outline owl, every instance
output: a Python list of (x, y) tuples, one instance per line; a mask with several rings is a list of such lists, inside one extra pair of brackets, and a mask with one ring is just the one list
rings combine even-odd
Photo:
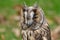
[(21, 11), (20, 15), (21, 13), (20, 17), (21, 19), (19, 20), (23, 21), (21, 23), (21, 27), (22, 31), (21, 29), (22, 36), (22, 40), (51, 40), (51, 35), (50, 31), (49, 26), (44, 15), (44, 14), (43, 10), (39, 7), (37, 6), (39, 5), (35, 4), (32, 6), (28, 6), (25, 4), (22, 9), (22, 13)]

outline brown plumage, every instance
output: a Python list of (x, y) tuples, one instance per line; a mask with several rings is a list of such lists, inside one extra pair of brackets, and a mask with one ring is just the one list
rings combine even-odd
[(49, 27), (47, 26), (49, 26), (47, 22), (46, 21), (43, 10), (40, 8), (36, 6), (27, 7), (26, 5), (21, 9), (23, 9), (22, 12), (24, 12), (20, 14), (23, 14), (20, 16), (24, 19), (20, 21), (22, 21), (21, 25), (22, 31), (22, 39), (25, 40), (51, 40), (51, 36)]

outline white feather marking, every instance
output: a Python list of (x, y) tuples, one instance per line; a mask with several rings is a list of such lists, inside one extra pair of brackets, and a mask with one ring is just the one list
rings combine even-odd
[(47, 38), (45, 37), (43, 37), (43, 40), (47, 40)]
[(30, 14), (30, 17), (33, 18), (34, 13), (33, 10)]
[(25, 22), (27, 25), (27, 12), (26, 11), (24, 12), (25, 18)]
[(33, 11), (31, 12), (30, 12), (29, 16), (30, 14), (29, 18), (31, 19), (28, 20), (28, 24), (31, 25), (33, 21), (33, 17), (34, 13)]

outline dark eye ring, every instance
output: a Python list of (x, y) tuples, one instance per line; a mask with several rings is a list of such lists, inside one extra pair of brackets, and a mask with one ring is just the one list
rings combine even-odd
[(34, 18), (38, 18), (36, 15)]
[(35, 13), (33, 19), (38, 18)]
[(22, 10), (25, 11), (25, 9)]
[(34, 9), (33, 10), (36, 14), (36, 9)]
[(23, 9), (23, 11), (28, 11), (28, 9)]

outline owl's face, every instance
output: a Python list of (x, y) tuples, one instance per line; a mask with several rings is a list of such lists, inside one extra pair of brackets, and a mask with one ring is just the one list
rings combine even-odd
[(35, 7), (31, 6), (29, 7), (24, 8), (23, 12), (24, 16), (23, 14), (24, 19), (24, 23), (28, 25), (30, 25), (35, 21), (33, 20), (35, 15), (36, 9)]

